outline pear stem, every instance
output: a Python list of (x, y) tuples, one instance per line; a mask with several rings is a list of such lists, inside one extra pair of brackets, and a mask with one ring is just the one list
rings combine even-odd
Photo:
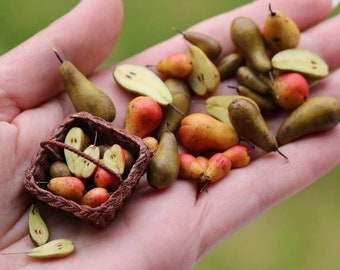
[(269, 72), (269, 78), (272, 85), (274, 84), (274, 77), (271, 69)]
[(237, 86), (227, 85), (228, 88), (238, 90), (238, 87)]
[(271, 6), (271, 3), (269, 3), (269, 8), (270, 14), (273, 18), (276, 14), (272, 9)]
[(182, 35), (184, 35), (184, 33), (180, 30), (174, 26), (175, 27), (172, 27), (173, 30)]
[(200, 189), (199, 193), (202, 193), (204, 191), (208, 193), (208, 189), (207, 188), (210, 183), (210, 181), (204, 181), (204, 182)]
[(58, 52), (54, 47), (53, 50), (56, 56), (60, 62), (61, 63), (65, 62), (64, 61), (61, 57)]
[(186, 115), (184, 113), (171, 103), (167, 104), (179, 114), (184, 117)]
[(283, 157), (287, 160), (288, 160), (288, 157), (284, 154), (278, 149), (275, 150)]

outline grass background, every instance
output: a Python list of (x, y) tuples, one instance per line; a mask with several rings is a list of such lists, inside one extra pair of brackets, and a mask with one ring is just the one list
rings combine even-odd
[[(298, 269), (319, 270), (340, 269), (339, 249), (340, 251), (340, 164), (334, 170), (303, 191), (270, 210), (259, 218), (242, 229), (216, 247), (194, 267), (195, 270), (220, 269), (246, 270), (287, 269), (293, 270)], [(250, 2), (249, 0), (216, 0), (212, 1), (196, 0), (175, 0), (169, 1), (145, 0), (141, 1), (131, 0), (124, 0), (125, 10), (125, 21), (121, 35), (117, 45), (102, 66), (108, 65), (132, 55), (173, 35), (172, 25), (183, 29), (206, 18), (234, 8), (242, 4)], [(16, 0), (8, 1), (0, 0), (0, 55), (22, 42), (72, 8), (78, 2), (73, 0)], [(339, 13), (339, 8), (332, 13)]]

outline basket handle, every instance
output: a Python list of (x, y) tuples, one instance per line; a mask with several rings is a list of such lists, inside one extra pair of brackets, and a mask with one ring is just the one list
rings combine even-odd
[(88, 160), (93, 163), (112, 174), (117, 177), (120, 183), (123, 181), (122, 176), (118, 173), (97, 160), (83, 152), (65, 143), (54, 140), (48, 140), (46, 141), (42, 141), (40, 144), (42, 148), (49, 151), (59, 158), (60, 158), (60, 154), (59, 156), (51, 147), (51, 145), (53, 145), (70, 151)]

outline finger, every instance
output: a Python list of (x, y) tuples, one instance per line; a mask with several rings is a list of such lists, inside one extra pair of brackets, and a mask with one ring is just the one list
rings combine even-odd
[(109, 54), (121, 28), (123, 14), (121, 2), (118, 0), (89, 0), (82, 1), (72, 10), (64, 16), (16, 48), (4, 55), (0, 59), (0, 97), (2, 101), (6, 99), (12, 99), (16, 105), (22, 110), (31, 108), (47, 100), (62, 91), (58, 69), (59, 62), (51, 49), (56, 48), (62, 56), (73, 62), (80, 70), (86, 74), (90, 72)]

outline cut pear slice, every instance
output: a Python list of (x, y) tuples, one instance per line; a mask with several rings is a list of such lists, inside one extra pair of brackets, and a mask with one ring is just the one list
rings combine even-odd
[(161, 105), (168, 105), (172, 103), (173, 99), (171, 94), (169, 90), (165, 84), (156, 74), (146, 67), (138, 65), (132, 64), (121, 64), (123, 65), (118, 65), (113, 73), (113, 76), (116, 82), (123, 88), (134, 93), (151, 97), (152, 98)]
[(49, 231), (47, 226), (44, 220), (43, 220), (37, 207), (35, 204), (32, 204), (29, 209), (28, 219), (29, 229), (29, 234), (31, 238), (35, 245), (39, 246), (44, 244), (48, 241), (49, 235)]
[(220, 75), (219, 71), (215, 65), (200, 48), (194, 45), (189, 45), (189, 52), (192, 58), (192, 70), (188, 77), (188, 81), (191, 88), (197, 95), (201, 96), (205, 96), (212, 93), (216, 91), (220, 83)]
[(219, 120), (228, 125), (232, 126), (228, 113), (228, 107), (230, 103), (237, 99), (245, 99), (253, 103), (256, 108), (260, 111), (260, 109), (255, 101), (247, 97), (238, 95), (227, 95), (225, 96), (213, 96), (207, 99), (205, 107), (209, 114), (210, 114)]
[(125, 167), (125, 154), (124, 150), (120, 145), (116, 144), (114, 144), (107, 150), (105, 152), (103, 157), (103, 161), (106, 166), (119, 174), (123, 174)]
[(72, 241), (65, 239), (56, 239), (39, 246), (26, 251), (25, 255), (30, 257), (47, 259), (48, 258), (55, 258), (64, 257), (74, 252), (75, 248), (75, 247)]
[[(75, 163), (75, 171), (74, 173), (78, 178), (83, 179), (87, 179), (92, 176), (97, 166), (96, 164), (90, 161), (83, 157), (79, 156), (78, 157)], [(84, 151), (84, 153), (96, 160), (99, 160), (100, 156), (100, 152), (99, 147), (98, 147), (94, 145), (89, 145)]]
[[(82, 151), (88, 145), (89, 141), (88, 137), (85, 134), (81, 128), (77, 127), (73, 127), (68, 131), (64, 140), (64, 143), (71, 146), (76, 149)], [(69, 170), (73, 173), (75, 172), (75, 163), (78, 157), (78, 155), (73, 152), (66, 149), (64, 149), (64, 154), (67, 166), (68, 166)]]
[(305, 49), (293, 48), (295, 49), (288, 49), (281, 51), (274, 55), (271, 61), (273, 67), (279, 70), (297, 72), (302, 74), (309, 78), (316, 79), (321, 79), (329, 74), (329, 68), (327, 64), (320, 56), (313, 52)]

